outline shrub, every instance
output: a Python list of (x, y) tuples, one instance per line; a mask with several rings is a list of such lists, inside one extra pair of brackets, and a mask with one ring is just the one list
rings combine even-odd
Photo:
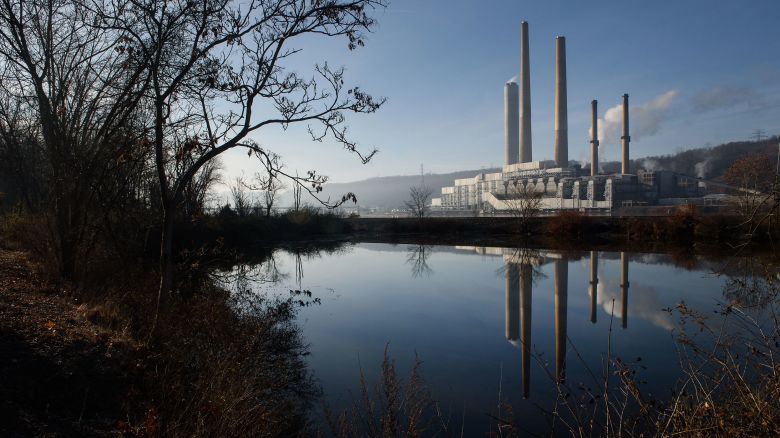
[(587, 220), (585, 216), (578, 211), (562, 211), (555, 216), (548, 218), (547, 223), (546, 230), (549, 235), (554, 238), (564, 238), (579, 237), (583, 234)]

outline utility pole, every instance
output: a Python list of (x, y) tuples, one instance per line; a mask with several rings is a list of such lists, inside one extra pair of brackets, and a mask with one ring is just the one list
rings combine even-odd
[(766, 134), (765, 130), (761, 129), (755, 129), (751, 138), (752, 138), (756, 141), (759, 142), (766, 138)]
[(424, 167), (422, 163), (421, 163), (420, 167), (421, 175), (421, 186), (424, 187), (425, 187), (424, 178)]

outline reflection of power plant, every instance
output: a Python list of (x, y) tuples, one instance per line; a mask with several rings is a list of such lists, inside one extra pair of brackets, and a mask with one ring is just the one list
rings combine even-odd
[[(536, 267), (549, 263), (553, 264), (554, 319), (555, 341), (555, 379), (562, 384), (566, 379), (568, 303), (568, 287), (569, 261), (558, 254), (548, 253), (535, 253), (530, 257), (524, 251), (501, 248), (484, 248), (460, 247), (460, 249), (472, 249), (481, 254), (503, 256), (504, 261), (506, 302), (505, 315), (505, 336), (510, 343), (521, 348), (522, 385), (524, 398), (528, 398), (530, 393), (530, 380), (532, 316), (532, 303), (534, 276)], [(589, 251), (589, 284), (588, 291), (590, 298), (590, 322), (595, 324), (597, 320), (599, 277), (598, 278), (599, 256), (598, 251)], [(620, 253), (620, 312), (623, 328), (627, 328), (628, 298), (628, 267), (629, 261), (627, 253)]]
[(528, 397), (530, 389), (531, 327), (531, 310), (533, 279), (533, 261), (527, 257), (505, 256), (506, 298), (506, 339), (515, 346), (518, 346), (518, 330), (520, 337), (520, 345), (522, 353), (522, 377), (524, 397)]
[(515, 345), (518, 338), (518, 321), (520, 290), (518, 278), (518, 265), (513, 263), (507, 263), (505, 268), (506, 284), (506, 307), (505, 311), (506, 315), (506, 339)]
[(595, 324), (597, 321), (597, 301), (598, 279), (598, 255), (596, 251), (590, 251), (590, 295), (591, 299), (590, 314), (590, 321)]
[(556, 357), (556, 379), (562, 383), (565, 379), (567, 326), (568, 270), (568, 262), (564, 260), (556, 260), (554, 265), (555, 279), (554, 277), (555, 321)]
[(530, 391), (530, 376), (531, 336), (532, 318), (531, 305), (532, 301), (533, 269), (530, 264), (524, 264), (521, 269), (521, 314), (522, 328), (521, 332), (522, 352), (522, 367), (523, 397), (528, 398)]
[(628, 260), (625, 252), (620, 252), (620, 263), (621, 273), (620, 278), (621, 300), (621, 306), (622, 327), (627, 329), (627, 310), (628, 306), (627, 302), (628, 298), (628, 289), (629, 285), (628, 276)]
[(556, 37), (556, 50), (553, 160), (532, 161), (529, 38), (527, 21), (521, 23), (520, 84), (512, 80), (505, 84), (504, 91), (505, 108), (504, 115), (505, 136), (504, 149), (505, 162), (501, 172), (479, 174), (474, 177), (455, 180), (454, 186), (442, 188), (441, 197), (432, 200), (432, 207), (444, 210), (465, 210), (504, 211), (513, 209), (512, 199), (536, 192), (541, 198), (541, 208), (547, 210), (562, 210), (566, 209), (611, 211), (616, 208), (643, 205), (672, 205), (692, 203), (707, 204), (715, 199), (704, 199), (709, 183), (694, 177), (667, 171), (631, 171), (629, 152), (629, 106), (627, 93), (622, 95), (621, 173), (605, 174), (599, 170), (597, 101), (592, 101), (591, 163), (586, 171), (581, 164), (569, 162), (569, 147), (567, 97), (566, 40), (563, 36)]

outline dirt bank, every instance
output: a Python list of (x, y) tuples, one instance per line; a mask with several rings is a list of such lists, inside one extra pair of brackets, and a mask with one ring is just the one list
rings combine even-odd
[(107, 436), (122, 432), (134, 388), (130, 383), (139, 364), (136, 360), (140, 348), (115, 333), (104, 329), (89, 320), (91, 312), (71, 297), (67, 289), (46, 281), (38, 275), (24, 252), (0, 250), (0, 388), (0, 436)]

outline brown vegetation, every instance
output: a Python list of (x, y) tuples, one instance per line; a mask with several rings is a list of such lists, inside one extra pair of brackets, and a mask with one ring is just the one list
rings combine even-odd
[(198, 292), (175, 298), (173, 306), (162, 309), (154, 342), (144, 346), (140, 341), (153, 323), (156, 276), (132, 270), (112, 272), (113, 280), (101, 282), (105, 290), (77, 293), (70, 288), (41, 280), (23, 253), (0, 250), (0, 349), (3, 353), (2, 372), (5, 377), (0, 385), (2, 396), (0, 433), (7, 434), (99, 435), (117, 432), (133, 436), (290, 436), (307, 429), (308, 408), (317, 394), (302, 359), (306, 350), (292, 321), (298, 304), (306, 302), (296, 292), (287, 298), (271, 298), (242, 289), (229, 296), (224, 289), (202, 279), (188, 278), (186, 286)]

